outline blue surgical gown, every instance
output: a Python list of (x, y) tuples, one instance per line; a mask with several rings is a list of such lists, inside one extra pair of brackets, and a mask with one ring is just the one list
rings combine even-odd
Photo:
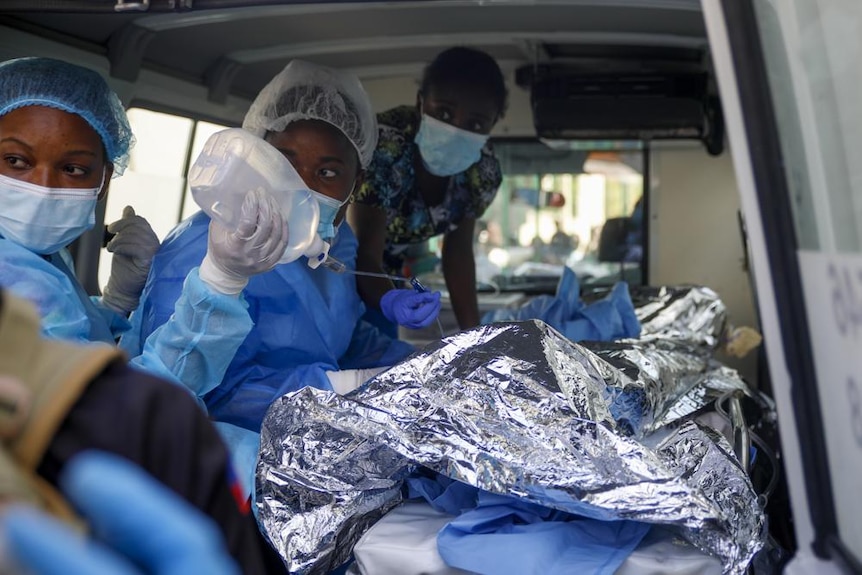
[[(219, 384), (237, 350), (253, 328), (243, 298), (217, 293), (201, 280), (196, 269), (179, 281), (179, 291), (172, 302), (169, 317), (143, 339), (139, 330), (131, 329), (125, 317), (102, 305), (100, 298), (88, 296), (74, 274), (71, 257), (65, 249), (47, 256), (42, 256), (0, 236), (0, 286), (33, 303), (40, 314), (43, 335), (50, 338), (87, 342), (98, 341), (113, 345), (123, 333), (122, 346), (129, 354), (133, 366), (182, 385), (189, 389), (203, 406), (201, 396)], [(223, 424), (216, 424), (229, 446), (246, 491), (250, 489), (249, 469), (256, 455), (257, 437)]]
[(128, 328), (128, 322), (122, 316), (102, 305), (99, 298), (90, 298), (78, 281), (73, 272), (71, 258), (67, 250), (63, 249), (56, 253), (46, 256), (39, 255), (7, 239), (0, 237), (0, 286), (29, 301), (35, 305), (41, 317), (43, 335), (50, 338), (85, 342), (98, 341), (114, 344), (119, 335)]
[[(283, 394), (307, 386), (332, 390), (325, 371), (388, 366), (401, 360), (414, 351), (409, 344), (390, 338), (360, 318), (365, 309), (356, 290), (354, 275), (347, 273), (338, 274), (324, 268), (310, 269), (305, 258), (277, 266), (269, 272), (252, 277), (243, 294), (253, 326), (230, 363), (223, 378), (203, 399), (212, 419), (259, 433), (268, 406)], [(127, 339), (143, 341), (170, 318), (186, 277), (202, 261), (207, 249), (208, 216), (199, 211), (172, 231), (155, 257), (138, 309), (132, 317), (132, 328)], [(329, 253), (351, 269), (355, 269), (357, 241), (349, 225), (343, 224)], [(219, 332), (230, 331), (230, 321), (227, 317), (225, 325), (218, 326)], [(133, 354), (141, 350), (127, 345), (125, 336), (123, 347)]]
[[(251, 329), (251, 320), (241, 299), (213, 292), (195, 273), (190, 274), (175, 305), (175, 315), (144, 342), (135, 341), (136, 351), (131, 354), (131, 365), (192, 388), (212, 380), (219, 381), (234, 353)], [(43, 335), (50, 338), (85, 342), (100, 341), (114, 345), (118, 337), (130, 328), (126, 318), (101, 304), (100, 299), (88, 296), (72, 271), (71, 258), (66, 250), (47, 256), (42, 256), (0, 236), (0, 286), (33, 303), (40, 314)], [(219, 332), (218, 328), (227, 324), (231, 329)]]

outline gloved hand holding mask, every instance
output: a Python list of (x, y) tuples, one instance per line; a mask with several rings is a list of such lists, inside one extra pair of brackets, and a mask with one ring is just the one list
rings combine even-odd
[(435, 320), (441, 308), (440, 292), (418, 292), (411, 289), (394, 289), (385, 293), (380, 301), (381, 310), (388, 320), (403, 326), (413, 329), (420, 329), (428, 326)]
[(146, 281), (153, 258), (160, 246), (160, 241), (145, 218), (137, 215), (131, 206), (125, 206), (121, 219), (110, 224), (106, 230), (115, 235), (105, 248), (113, 254), (111, 272), (107, 285), (103, 291), (103, 303), (118, 312), (127, 314), (137, 308), (140, 296)]
[(200, 278), (218, 292), (230, 295), (239, 294), (247, 284), (250, 277), (270, 270), (276, 265), (283, 254), (288, 242), (288, 228), (277, 202), (261, 190), (252, 190), (246, 196), (242, 206), (240, 219), (236, 230), (229, 230), (214, 220), (210, 222), (207, 253), (200, 267)]
[(35, 575), (173, 575), (192, 573), (205, 573), (213, 575), (239, 575), (239, 568), (226, 550), (223, 539), (211, 520), (130, 462), (105, 453), (89, 452), (77, 456), (66, 466), (61, 477), (62, 491), (87, 520), (93, 532), (101, 541), (89, 540), (54, 519), (30, 509), (12, 507), (1, 520), (6, 545), (16, 561)]

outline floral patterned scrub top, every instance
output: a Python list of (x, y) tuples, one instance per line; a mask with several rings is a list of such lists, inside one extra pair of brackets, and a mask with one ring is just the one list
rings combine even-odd
[(386, 214), (386, 239), (383, 263), (389, 273), (400, 273), (403, 264), (404, 254), (409, 245), (422, 242), (432, 237), (454, 230), (464, 218), (475, 219), (480, 218), (494, 198), (502, 179), (499, 163), (488, 143), (484, 148), (480, 160), (463, 172), (451, 177), (442, 204), (427, 207), (415, 184), (414, 155), (420, 153), (414, 142), (420, 119), (417, 109), (410, 106), (402, 106), (378, 114), (379, 140), (363, 185), (355, 195), (355, 202), (384, 210)]

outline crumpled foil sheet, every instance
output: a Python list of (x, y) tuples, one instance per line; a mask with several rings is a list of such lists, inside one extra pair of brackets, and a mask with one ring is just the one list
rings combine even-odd
[(664, 286), (662, 287), (632, 287), (630, 291), (636, 314), (642, 326), (640, 341), (644, 342), (658, 340), (677, 342), (685, 342), (692, 347), (703, 346), (713, 350), (721, 343), (727, 322), (727, 312), (726, 307), (715, 291), (703, 286)]
[(622, 433), (641, 437), (699, 411), (726, 392), (739, 390), (751, 395), (749, 388), (736, 371), (712, 360), (710, 353), (684, 342), (625, 340), (617, 342), (584, 342), (583, 346), (592, 351), (599, 360), (595, 365), (607, 385), (605, 398)]
[(633, 287), (632, 296), (637, 316), (643, 325), (641, 338), (606, 342), (581, 342), (605, 362), (597, 362), (596, 366), (608, 386), (606, 398), (614, 417), (623, 432), (639, 438), (696, 412), (724, 393), (736, 389), (750, 394), (748, 387), (735, 371), (719, 364), (712, 359), (715, 350), (721, 341), (727, 320), (726, 307), (715, 292), (705, 287)]
[(485, 325), (442, 340), (380, 375), (346, 397), (308, 387), (282, 397), (271, 406), (264, 422), (256, 482), (256, 502), (260, 524), (292, 573), (322, 575), (345, 561), (365, 529), (401, 500), (400, 482), (419, 465), (490, 492), (516, 496), (553, 508), (602, 520), (627, 519), (675, 526), (687, 540), (722, 560), (727, 574), (741, 574), (764, 540), (764, 517), (752, 487), (724, 439), (689, 422), (662, 432), (667, 437), (652, 447), (620, 432), (613, 416), (605, 379), (610, 368), (599, 356), (570, 341), (540, 321)]

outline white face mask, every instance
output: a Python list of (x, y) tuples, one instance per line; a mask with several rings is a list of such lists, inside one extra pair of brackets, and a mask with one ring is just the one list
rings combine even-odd
[[(95, 188), (84, 189), (78, 188), (50, 188), (0, 175), (0, 199), (3, 205), (0, 215), (0, 235), (36, 253), (43, 254), (52, 254), (69, 244), (94, 226), (96, 203), (103, 184)], [(104, 184), (104, 171), (101, 179)]]

